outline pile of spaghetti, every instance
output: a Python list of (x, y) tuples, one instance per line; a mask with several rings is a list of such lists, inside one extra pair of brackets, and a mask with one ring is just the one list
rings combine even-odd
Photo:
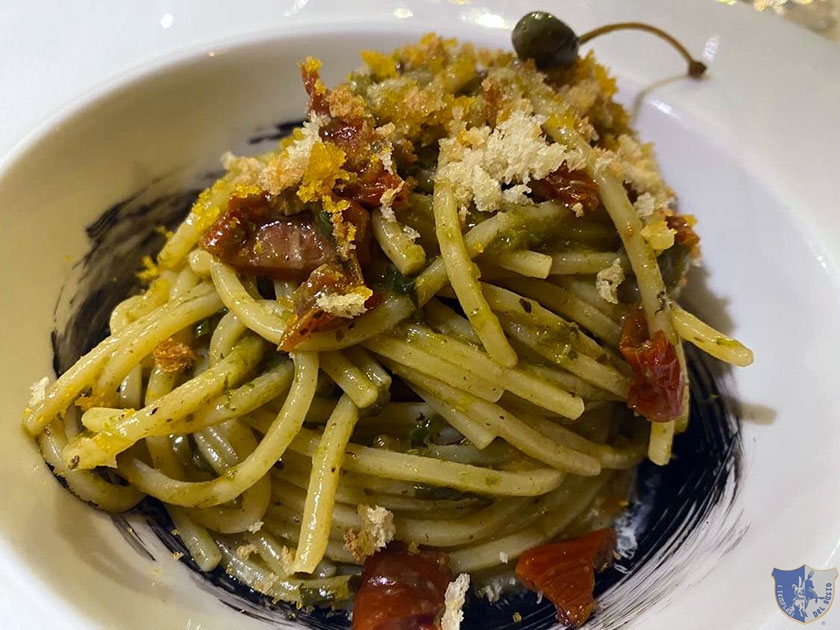
[[(356, 598), (356, 626), (398, 607), (403, 615), (440, 620), (444, 605), (463, 603), (470, 573), (474, 588), (494, 597), (518, 567), (519, 580), (562, 599), (538, 573), (559, 570), (571, 581), (568, 563), (588, 565), (588, 579), (609, 541), (605, 531), (625, 503), (633, 468), (645, 458), (667, 465), (674, 435), (686, 429), (689, 405), (683, 339), (739, 366), (751, 362), (749, 350), (713, 330), (676, 304), (688, 267), (700, 255), (692, 217), (677, 214), (649, 147), (638, 141), (621, 106), (612, 101), (616, 84), (590, 54), (567, 68), (546, 74), (508, 52), (483, 50), (432, 36), (389, 54), (363, 52), (365, 66), (334, 89), (323, 85), (315, 59), (300, 63), (309, 116), (275, 151), (254, 157), (223, 156), (226, 174), (200, 195), (188, 216), (143, 273), (148, 288), (113, 309), (109, 336), (55, 381), (35, 388), (24, 422), (52, 468), (81, 499), (107, 511), (127, 511), (148, 495), (163, 503), (192, 558), (206, 572), (218, 566), (268, 597), (304, 605)], [(387, 596), (376, 589), (387, 571), (396, 583)], [(429, 594), (410, 591), (423, 574)]]

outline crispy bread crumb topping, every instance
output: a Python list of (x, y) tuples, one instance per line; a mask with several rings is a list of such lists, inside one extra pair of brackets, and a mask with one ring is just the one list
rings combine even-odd
[(362, 561), (387, 545), (394, 537), (396, 531), (393, 520), (393, 514), (387, 509), (377, 506), (358, 505), (357, 511), (361, 520), (361, 526), (359, 531), (347, 530), (344, 535), (344, 546), (357, 560)]

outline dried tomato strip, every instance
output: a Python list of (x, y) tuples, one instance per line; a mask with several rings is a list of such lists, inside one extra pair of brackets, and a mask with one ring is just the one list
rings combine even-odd
[[(408, 190), (405, 181), (398, 175), (387, 170), (381, 159), (377, 154), (384, 142), (376, 133), (375, 122), (369, 114), (347, 104), (355, 97), (339, 89), (332, 91), (325, 87), (320, 78), (317, 64), (306, 62), (301, 67), (301, 74), (305, 88), (310, 98), (309, 109), (311, 113), (330, 118), (320, 129), (321, 140), (332, 143), (344, 151), (346, 162), (343, 166), (352, 176), (349, 181), (338, 183), (334, 191), (339, 197), (352, 200), (369, 210), (379, 207), (383, 202), (383, 196), (390, 191), (396, 191), (387, 205), (398, 206), (406, 201)], [(340, 116), (334, 115), (337, 111), (342, 112)]]
[(421, 550), (413, 553), (403, 543), (392, 543), (369, 558), (364, 562), (360, 586), (355, 598), (353, 613), (353, 630), (436, 630), (445, 608), (445, 591), (452, 578), (448, 556), (444, 553)]
[(668, 227), (676, 232), (674, 239), (676, 244), (691, 249), (700, 243), (700, 238), (693, 229), (691, 225), (684, 217), (677, 215), (672, 215), (665, 218)]
[(530, 182), (529, 185), (536, 200), (541, 201), (555, 200), (570, 207), (577, 203), (580, 203), (584, 214), (594, 212), (601, 205), (598, 187), (592, 178), (583, 170), (570, 171), (564, 162), (559, 168), (542, 179)]
[(612, 564), (616, 541), (616, 534), (611, 528), (594, 531), (582, 537), (532, 548), (519, 557), (516, 567), (516, 576), (527, 588), (542, 592), (556, 607), (558, 619), (561, 623), (575, 627), (582, 625), (595, 611), (594, 593), (595, 571), (602, 571)]
[(304, 212), (288, 217), (275, 207), (276, 200), (266, 195), (251, 195), (243, 198), (235, 197), (230, 199), (227, 210), (207, 231), (201, 240), (200, 246), (239, 272), (267, 276), (277, 279), (303, 280), (316, 268), (338, 256), (332, 237), (323, 234), (316, 226), (310, 212)]
[(685, 377), (679, 363), (676, 349), (661, 330), (650, 335), (642, 309), (638, 308), (626, 317), (623, 323), (619, 349), (624, 358), (629, 362), (634, 374), (634, 381), (629, 391), (627, 402), (627, 406), (652, 422), (667, 422), (676, 418), (682, 410)]

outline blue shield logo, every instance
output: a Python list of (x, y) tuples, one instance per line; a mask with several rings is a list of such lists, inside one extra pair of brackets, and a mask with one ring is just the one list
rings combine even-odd
[(804, 625), (820, 618), (829, 610), (834, 598), (834, 583), (838, 573), (836, 568), (820, 571), (804, 565), (797, 569), (787, 571), (778, 569), (773, 570), (772, 575), (775, 581), (775, 594), (777, 602), (782, 612), (792, 619)]

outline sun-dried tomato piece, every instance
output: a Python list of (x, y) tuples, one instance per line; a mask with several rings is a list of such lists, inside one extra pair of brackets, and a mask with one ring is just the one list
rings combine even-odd
[(335, 191), (338, 196), (351, 200), (370, 210), (382, 205), (384, 195), (389, 191), (396, 191), (395, 198), (390, 200), (389, 206), (396, 206), (404, 201), (408, 193), (404, 180), (398, 175), (387, 170), (378, 154), (385, 146), (385, 141), (378, 136), (375, 127), (375, 120), (359, 98), (341, 87), (331, 90), (325, 87), (321, 81), (317, 64), (307, 61), (300, 67), (305, 88), (310, 97), (309, 112), (329, 118), (321, 126), (319, 134), (324, 142), (332, 143), (343, 151), (345, 160), (342, 168), (350, 174), (349, 180), (338, 182)]
[(285, 331), (279, 345), (280, 350), (290, 352), (302, 341), (313, 333), (331, 330), (339, 326), (345, 320), (337, 315), (328, 313), (317, 306), (317, 297), (326, 294), (343, 294), (357, 284), (350, 279), (344, 265), (336, 260), (313, 271), (307, 279), (294, 292), (292, 298), (295, 316)]
[(337, 253), (334, 241), (316, 226), (310, 212), (304, 212), (288, 217), (274, 209), (272, 200), (264, 195), (252, 195), (242, 198), (232, 197), (226, 211), (206, 232), (199, 245), (239, 272), (269, 276), (276, 279), (300, 280), (306, 278), (314, 269), (336, 257)]
[[(365, 284), (359, 273), (350, 270), (358, 269), (358, 265), (337, 260), (316, 269), (294, 292), (292, 298), (295, 315), (284, 332), (278, 349), (289, 352), (311, 334), (335, 329), (348, 320), (344, 317), (326, 312), (317, 305), (318, 297), (322, 295), (341, 295)], [(365, 302), (365, 309), (375, 308), (382, 300), (382, 296), (376, 291)]]
[(354, 172), (358, 172), (370, 162), (364, 158), (369, 157), (372, 145), (377, 139), (372, 119), (367, 115), (360, 99), (341, 87), (334, 91), (327, 88), (320, 79), (319, 64), (307, 59), (301, 66), (301, 74), (304, 86), (310, 98), (309, 105), (309, 113), (326, 118), (319, 131), (320, 139), (334, 144), (343, 150), (347, 161), (344, 166)]
[(408, 188), (402, 178), (387, 171), (379, 165), (379, 168), (369, 168), (363, 171), (354, 181), (339, 184), (336, 189), (339, 195), (353, 200), (365, 208), (372, 210), (382, 205), (384, 195), (389, 191), (395, 191), (389, 205), (393, 207), (400, 207), (408, 197)]
[(675, 347), (668, 340), (662, 331), (656, 331), (651, 337), (642, 309), (638, 308), (626, 317), (623, 323), (619, 349), (624, 358), (629, 362), (634, 374), (634, 380), (628, 395), (627, 406), (634, 410), (652, 422), (667, 422), (677, 417), (682, 409), (684, 389), (684, 375), (679, 363)]
[(300, 66), (302, 80), (306, 91), (310, 99), (308, 109), (311, 112), (321, 116), (325, 116), (329, 114), (329, 106), (326, 98), (328, 91), (320, 80), (320, 62), (308, 57)]
[(338, 181), (335, 191), (340, 197), (352, 200), (369, 210), (377, 208), (383, 203), (383, 196), (390, 191), (395, 191), (389, 205), (393, 207), (401, 205), (407, 197), (408, 191), (404, 181), (400, 176), (387, 170), (381, 160), (375, 156), (375, 147), (380, 146), (381, 142), (377, 137), (370, 121), (362, 118), (352, 120), (334, 119), (322, 128), (320, 134), (323, 140), (333, 143), (344, 151), (346, 158), (343, 168), (351, 174), (349, 181)]
[(611, 528), (594, 531), (582, 537), (536, 547), (525, 552), (519, 557), (516, 567), (516, 576), (527, 588), (542, 592), (556, 607), (558, 620), (564, 624), (576, 627), (580, 626), (591, 616), (595, 609), (594, 595), (595, 571), (602, 571), (611, 565), (616, 544), (616, 534)]
[(371, 147), (377, 140), (373, 125), (366, 118), (340, 119), (333, 118), (320, 129), (320, 136), (323, 140), (331, 142), (345, 151), (346, 161), (344, 168), (352, 172), (359, 172), (370, 164)]
[(338, 294), (344, 293), (354, 285), (340, 261), (323, 265), (312, 272), (308, 278), (295, 290), (292, 299), (295, 313), (300, 316), (304, 314), (313, 308), (319, 295), (327, 293)]
[(674, 239), (675, 243), (690, 249), (699, 244), (700, 239), (692, 227), (684, 217), (677, 215), (672, 215), (665, 218), (668, 227), (676, 232)]
[(584, 213), (594, 212), (600, 205), (600, 198), (597, 184), (585, 171), (581, 170), (570, 171), (565, 163), (542, 179), (533, 181), (528, 184), (536, 200), (541, 201), (555, 200), (569, 207), (577, 203), (581, 204)]
[(326, 312), (320, 309), (313, 308), (302, 315), (295, 318), (284, 332), (277, 349), (287, 352), (292, 352), (296, 346), (312, 334), (335, 329), (343, 323), (344, 319)]
[(353, 613), (353, 630), (436, 630), (445, 608), (445, 592), (452, 578), (448, 557), (445, 553), (426, 551), (411, 552), (401, 543), (393, 543), (371, 556), (364, 562), (360, 586), (355, 598)]

